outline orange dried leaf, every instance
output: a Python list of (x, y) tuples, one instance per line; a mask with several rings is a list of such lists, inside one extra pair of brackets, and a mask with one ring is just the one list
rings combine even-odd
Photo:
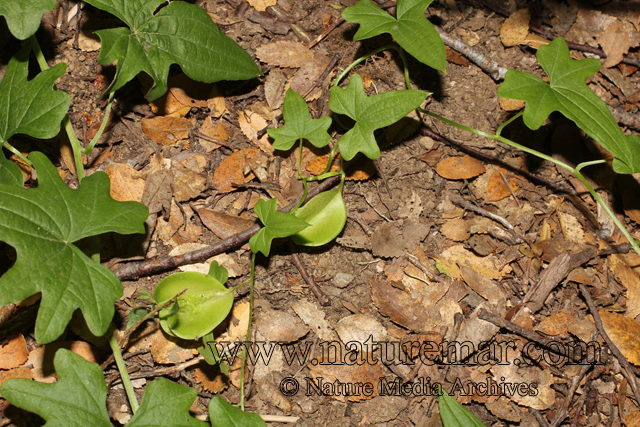
[(277, 2), (277, 0), (248, 0), (248, 3), (258, 11), (262, 12), (266, 10), (267, 7), (271, 6), (275, 6)]
[(454, 241), (459, 242), (467, 240), (470, 236), (469, 230), (470, 226), (468, 222), (462, 219), (456, 218), (457, 219), (452, 219), (443, 224), (439, 232), (446, 237)]
[(207, 366), (203, 369), (199, 367), (193, 371), (193, 376), (197, 383), (201, 384), (202, 388), (207, 391), (215, 394), (220, 392), (225, 388), (227, 384), (225, 381), (223, 375), (219, 371), (215, 370), (211, 366)]
[(467, 66), (471, 65), (471, 62), (465, 57), (455, 50), (450, 48), (451, 47), (446, 46), (445, 49), (447, 61), (448, 61), (457, 65), (463, 66)]
[[(358, 181), (365, 180), (376, 174), (376, 170), (373, 164), (370, 160), (365, 160), (353, 168), (349, 169), (346, 176), (346, 180), (354, 180)], [(318, 175), (324, 171), (326, 167), (329, 156), (328, 154), (322, 156), (316, 157), (307, 164), (306, 169), (308, 171), (314, 175)], [(340, 170), (339, 161), (339, 154), (334, 160), (334, 162), (331, 167), (330, 171), (336, 171)]]
[(617, 345), (623, 355), (627, 358), (629, 362), (640, 367), (640, 341), (637, 339), (640, 334), (640, 322), (616, 313), (600, 310), (599, 312), (606, 332), (614, 343)]
[(146, 136), (155, 142), (164, 145), (176, 145), (188, 138), (189, 132), (193, 127), (190, 121), (186, 118), (174, 117), (167, 117), (157, 116), (159, 117), (143, 118), (141, 121), (142, 128)]
[(303, 44), (291, 41), (283, 40), (262, 45), (256, 49), (256, 55), (262, 62), (281, 67), (294, 68), (298, 68), (312, 59), (314, 54)]
[(222, 239), (226, 239), (232, 235), (239, 233), (254, 225), (256, 222), (239, 217), (216, 212), (205, 208), (196, 209), (196, 210), (203, 224), (213, 232), (217, 236)]
[(615, 21), (608, 26), (604, 32), (598, 39), (599, 43), (606, 55), (603, 65), (606, 69), (615, 66), (620, 63), (631, 46), (631, 41), (629, 33), (620, 21)]
[(511, 192), (505, 183), (502, 177), (503, 175), (507, 180), (513, 192), (514, 192), (518, 189), (515, 178), (508, 178), (508, 173), (505, 168), (500, 168), (492, 174), (488, 182), (485, 195), (485, 200), (490, 201), (498, 201), (510, 196)]
[(246, 175), (244, 173), (247, 157), (259, 153), (258, 148), (252, 147), (251, 148), (240, 150), (233, 153), (222, 161), (214, 173), (213, 181), (216, 186), (219, 193), (226, 193), (236, 190), (231, 184), (243, 184), (252, 180), (256, 176), (251, 172)]
[(528, 34), (530, 17), (530, 13), (528, 9), (520, 9), (507, 18), (500, 28), (500, 39), (505, 46), (514, 46), (523, 42)]
[(481, 162), (474, 158), (469, 156), (463, 156), (459, 157), (450, 157), (442, 161), (437, 165), (436, 170), (437, 173), (444, 178), (449, 179), (471, 179), (485, 172), (485, 169)]
[(134, 176), (139, 173), (129, 165), (118, 163), (110, 163), (105, 170), (105, 171), (109, 177), (111, 185), (110, 190), (110, 194), (112, 198), (118, 201), (136, 201), (140, 202), (141, 200), (145, 185), (145, 180)]
[(6, 345), (0, 347), (0, 369), (10, 369), (15, 368), (25, 363), (28, 358), (28, 352), (24, 338), (22, 334), (16, 333), (9, 340)]
[(226, 103), (225, 99), (217, 85), (214, 85), (209, 94), (208, 105), (210, 109), (213, 117), (218, 118), (228, 111), (226, 107)]

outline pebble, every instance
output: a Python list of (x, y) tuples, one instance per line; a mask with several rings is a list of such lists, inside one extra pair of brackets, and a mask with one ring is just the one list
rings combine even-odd
[(333, 283), (336, 287), (340, 288), (344, 288), (348, 286), (353, 280), (354, 276), (350, 274), (339, 272), (341, 273), (337, 273), (334, 277)]

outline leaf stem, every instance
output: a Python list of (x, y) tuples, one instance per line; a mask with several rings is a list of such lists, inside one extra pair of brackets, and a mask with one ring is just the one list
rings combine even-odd
[(518, 118), (523, 115), (523, 111), (521, 111), (509, 119), (497, 128), (496, 133), (497, 136), (501, 136), (501, 133), (504, 128)]
[(114, 98), (115, 92), (110, 92), (109, 97), (104, 116), (102, 123), (98, 131), (94, 137), (88, 145), (82, 152), (84, 155), (89, 155), (95, 146), (96, 144), (103, 134), (105, 130), (109, 120)]
[(20, 158), (20, 159), (31, 167), (33, 167), (33, 166), (32, 162), (28, 159), (14, 147), (9, 143), (7, 141), (3, 141), (2, 146)]
[(255, 263), (256, 253), (252, 252), (250, 276), (249, 311), (249, 317), (246, 336), (245, 337), (245, 346), (242, 355), (241, 373), (240, 404), (241, 409), (244, 411), (245, 387), (245, 380), (244, 375), (246, 363), (246, 357), (247, 349), (251, 336), (251, 330), (253, 309), (254, 287), (254, 283)]
[(119, 347), (115, 334), (115, 328), (112, 324), (113, 331), (109, 337), (109, 343), (113, 353), (127, 396), (130, 403), (133, 414), (137, 412), (139, 405), (132, 385), (128, 373), (126, 366), (121, 353)]

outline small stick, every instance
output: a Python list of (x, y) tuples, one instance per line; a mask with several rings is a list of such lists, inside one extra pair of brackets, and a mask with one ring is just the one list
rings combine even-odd
[(476, 49), (474, 49), (463, 42), (447, 34), (443, 29), (438, 26), (434, 26), (442, 39), (444, 44), (461, 53), (489, 75), (495, 82), (503, 81), (508, 69), (500, 65), (494, 61), (488, 56)]
[(518, 207), (520, 208), (521, 206), (521, 204), (515, 194), (509, 183), (506, 178), (501, 171), (499, 173), (504, 183), (509, 190), (511, 195), (516, 202)]
[(212, 142), (219, 145), (224, 146), (230, 149), (234, 148), (228, 143), (224, 141), (210, 137), (200, 132), (199, 129), (194, 129), (190, 132), (197, 138), (200, 138), (210, 142)]
[(467, 201), (458, 195), (450, 200), (454, 203), (466, 209), (477, 213), (487, 217), (499, 223), (509, 230), (519, 239), (524, 242), (527, 242), (526, 238), (517, 231), (514, 226), (509, 223), (506, 219), (496, 214), (492, 213), (473, 204)]
[(579, 283), (579, 287), (593, 317), (597, 328), (600, 334), (607, 344), (610, 350), (616, 357), (623, 368), (622, 372), (631, 386), (637, 402), (640, 403), (640, 391), (636, 382), (636, 377), (633, 369), (626, 358), (609, 337), (604, 328), (601, 318), (589, 292), (583, 284)]
[(544, 337), (535, 332), (511, 322), (506, 320), (501, 317), (491, 313), (482, 308), (478, 312), (478, 318), (489, 322), (504, 329), (535, 342), (547, 348), (554, 349), (549, 345), (558, 341), (551, 340)]
[(357, 213), (353, 212), (348, 212), (347, 217), (358, 223), (368, 235), (372, 235), (374, 233), (371, 229)]
[(294, 244), (289, 240), (288, 244), (291, 251), (291, 258), (292, 262), (296, 267), (307, 284), (318, 300), (322, 306), (329, 306), (331, 303), (330, 299), (322, 292), (315, 282), (312, 277), (310, 277), (295, 250)]
[(579, 386), (582, 379), (591, 366), (587, 364), (583, 366), (578, 374), (573, 377), (571, 381), (571, 385), (568, 393), (565, 398), (565, 400), (561, 410), (557, 414), (554, 420), (551, 425), (551, 427), (558, 427), (564, 420), (568, 415), (568, 409), (575, 394)]

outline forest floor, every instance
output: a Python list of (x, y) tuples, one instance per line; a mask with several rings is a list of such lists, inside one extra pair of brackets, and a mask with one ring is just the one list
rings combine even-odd
[[(393, 383), (440, 384), (488, 426), (631, 426), (640, 425), (640, 408), (621, 366), (597, 332), (604, 326), (631, 364), (639, 366), (640, 261), (574, 175), (510, 147), (432, 119), (414, 115), (376, 135), (383, 152), (377, 162), (362, 161), (343, 186), (349, 217), (337, 241), (312, 249), (283, 244), (273, 247), (270, 258), (257, 258), (252, 342), (290, 343), (275, 349), (268, 363), (249, 363), (246, 410), (265, 415), (285, 416), (297, 426), (441, 426), (437, 397), (416, 387), (403, 394)], [(356, 0), (281, 0), (263, 13), (246, 2), (198, 0), (222, 30), (252, 55), (265, 75), (246, 82), (195, 83), (172, 67), (169, 94), (149, 105), (143, 98), (145, 79), (135, 79), (118, 92), (108, 130), (86, 162), (87, 174), (105, 170), (111, 178), (112, 196), (118, 200), (149, 200), (149, 187), (157, 190), (146, 237), (104, 238), (102, 259), (123, 281), (124, 297), (115, 304), (122, 331), (139, 289), (151, 292), (161, 279), (178, 270), (207, 272), (211, 258), (135, 278), (141, 267), (214, 245), (254, 224), (253, 206), (260, 199), (278, 198), (278, 208), (300, 199), (303, 187), (297, 177), (297, 151), (274, 151), (264, 129), (282, 126), (282, 102), (288, 86), (305, 95), (314, 119), (328, 114), (330, 80), (359, 57), (392, 41), (388, 35), (354, 43), (357, 24), (341, 22), (341, 11)], [(635, 1), (435, 0), (425, 15), (451, 38), (461, 40), (502, 67), (546, 76), (536, 59), (536, 28), (563, 37), (568, 41), (608, 52), (607, 62), (588, 82), (589, 87), (610, 106), (626, 134), (639, 134), (640, 71), (619, 59), (639, 60), (640, 9)], [(104, 116), (106, 100), (100, 97), (113, 73), (113, 66), (98, 65), (99, 44), (90, 32), (119, 25), (115, 18), (88, 5), (67, 23), (62, 9), (74, 10), (75, 1), (61, 0), (55, 12), (44, 16), (43, 49), (50, 64), (66, 62), (69, 68), (56, 87), (71, 94), (71, 121), (78, 134), (90, 140)], [(156, 376), (163, 376), (199, 391), (191, 414), (206, 421), (208, 401), (219, 393), (231, 403), (239, 403), (239, 358), (227, 377), (198, 357), (198, 343), (176, 340), (163, 333), (157, 322), (148, 320), (133, 336), (123, 352), (137, 392)], [(424, 108), (465, 125), (491, 134), (521, 107), (499, 99), (496, 93), (501, 81), (448, 47), (446, 74), (409, 59), (412, 88), (432, 93)], [(569, 120), (555, 112), (538, 131), (530, 131), (520, 118), (505, 128), (502, 135), (573, 165), (607, 155)], [(58, 342), (42, 347), (35, 342), (31, 325), (1, 343), (24, 342), (29, 359), (0, 370), (0, 380), (18, 376), (54, 382), (51, 361), (56, 348), (67, 347), (100, 364), (111, 354), (101, 341), (87, 342), (73, 326)], [(586, 169), (588, 179), (635, 237), (640, 219), (640, 193), (636, 177), (616, 175), (608, 164)], [(352, 71), (362, 76), (368, 95), (405, 89), (402, 64), (394, 50), (374, 55)], [(490, 349), (459, 363), (424, 363), (425, 345), (444, 342), (488, 343)], [(67, 141), (18, 141), (21, 151), (44, 150), (69, 185), (77, 185)], [(248, 317), (248, 287), (238, 292), (231, 316), (215, 330), (220, 341), (244, 340)], [(251, 256), (245, 240), (213, 258), (229, 270), (229, 287), (248, 280)], [(112, 422), (124, 424), (132, 416), (114, 362), (103, 367), (110, 388), (107, 402)], [(601, 345), (601, 361), (584, 365), (557, 358), (548, 343), (575, 349), (576, 341)], [(373, 342), (383, 343), (364, 364), (331, 363), (349, 341), (364, 349)], [(318, 383), (373, 384), (374, 393), (345, 397), (317, 394)], [(530, 30), (517, 45), (506, 47), (503, 40), (518, 32), (504, 22), (509, 15), (528, 7)], [(0, 425), (36, 425), (37, 420), (0, 399)], [(309, 175), (320, 172), (323, 151), (304, 148), (301, 169)], [(323, 295), (315, 296), (291, 260), (294, 252)], [(599, 326), (580, 286), (588, 290), (604, 324)], [(483, 393), (470, 385), (495, 384), (505, 393)], [(594, 57), (593, 53), (571, 49), (573, 58)], [(25, 308), (12, 307), (6, 318), (19, 317)], [(307, 360), (289, 357), (295, 347)], [(334, 144), (340, 133), (331, 127)], [(287, 393), (297, 381), (298, 393)], [(5, 29), (0, 41), (9, 40)]]

